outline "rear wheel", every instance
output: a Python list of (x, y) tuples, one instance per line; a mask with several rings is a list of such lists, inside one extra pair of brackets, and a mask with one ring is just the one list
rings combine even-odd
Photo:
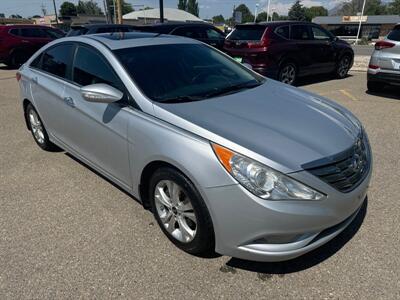
[(26, 62), (29, 57), (25, 52), (20, 50), (15, 50), (11, 55), (7, 64), (10, 67), (14, 68), (18, 68), (23, 64)]
[(380, 92), (384, 89), (385, 85), (384, 83), (372, 81), (368, 81), (367, 83), (367, 87), (369, 91), (374, 92)]
[(350, 69), (351, 63), (351, 59), (349, 55), (344, 55), (340, 60), (337, 66), (336, 73), (337, 78), (342, 79), (346, 77)]
[(26, 108), (25, 115), (28, 125), (29, 123), (29, 128), (35, 141), (39, 146), (41, 148), (44, 150), (49, 151), (55, 151), (59, 150), (59, 148), (49, 140), (49, 138), (44, 126), (37, 112), (33, 106), (31, 105), (33, 104), (28, 104)]
[(285, 64), (284, 62), (280, 68), (278, 77), (279, 81), (280, 81), (287, 84), (292, 85), (296, 82), (297, 76), (297, 68), (295, 64), (291, 62), (286, 62)]
[(214, 239), (214, 233), (210, 215), (203, 200), (191, 181), (174, 168), (165, 167), (157, 170), (153, 175), (150, 181), (149, 192), (152, 209), (154, 216), (165, 235), (178, 247), (188, 253), (202, 256), (212, 254), (215, 246)]

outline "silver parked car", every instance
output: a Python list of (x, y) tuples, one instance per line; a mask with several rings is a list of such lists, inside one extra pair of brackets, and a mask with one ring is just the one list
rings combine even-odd
[(372, 156), (367, 136), (361, 124), (349, 111), (335, 103), (302, 90), (262, 77), (217, 50), (195, 40), (151, 33), (117, 33), (64, 38), (50, 44), (39, 51), (21, 68), (18, 74), (26, 122), (37, 144), (45, 150), (52, 150), (58, 145), (120, 186), (152, 211), (161, 229), (174, 244), (191, 254), (202, 255), (212, 252), (258, 261), (279, 261), (297, 257), (329, 241), (347, 227), (358, 213), (365, 199), (372, 169)]
[(368, 72), (368, 90), (375, 92), (382, 91), (386, 85), (400, 85), (400, 24), (394, 27), (394, 28), (384, 40), (378, 41), (375, 45), (375, 50), (372, 55), (369, 63)]

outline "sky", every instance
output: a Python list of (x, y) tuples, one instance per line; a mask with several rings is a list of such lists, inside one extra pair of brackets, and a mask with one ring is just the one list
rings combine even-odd
[[(243, 3), (245, 4), (254, 12), (257, 2), (259, 5), (258, 11), (266, 10), (268, 0), (198, 0), (201, 18), (210, 18), (213, 16), (221, 14), (225, 17), (230, 17), (232, 14), (233, 6)], [(41, 14), (41, 5), (43, 4), (46, 8), (49, 14), (53, 12), (53, 0), (0, 0), (0, 13), (3, 13), (7, 16), (13, 14), (18, 14), (24, 17)], [(270, 0), (270, 9), (280, 14), (287, 14), (288, 10), (296, 0)], [(344, 1), (345, 0), (303, 0), (302, 2), (306, 7), (323, 5), (329, 9)], [(134, 5), (143, 5), (155, 8), (159, 6), (159, 0), (124, 0)], [(177, 7), (178, 0), (164, 0), (164, 6), (175, 8)], [(64, 0), (56, 0), (57, 10)], [(95, 0), (100, 5), (103, 9), (103, 0)], [(79, 1), (77, 0), (67, 0), (76, 3)]]

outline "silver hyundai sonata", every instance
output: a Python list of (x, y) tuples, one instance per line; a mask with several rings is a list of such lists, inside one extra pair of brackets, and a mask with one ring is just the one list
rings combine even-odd
[(372, 159), (368, 138), (361, 124), (349, 111), (335, 103), (307, 92), (260, 76), (215, 49), (191, 39), (148, 33), (113, 33), (60, 39), (44, 47), (22, 66), (17, 75), (26, 122), (37, 144), (44, 150), (64, 149), (120, 186), (152, 211), (161, 229), (174, 244), (188, 253), (199, 255), (213, 252), (255, 261), (280, 261), (297, 257), (329, 241), (347, 227), (358, 213), (365, 199), (371, 175)]

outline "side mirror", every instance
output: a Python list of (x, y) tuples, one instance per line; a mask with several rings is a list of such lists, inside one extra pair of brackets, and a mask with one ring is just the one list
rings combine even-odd
[(103, 84), (102, 83), (98, 84), (94, 84), (85, 86), (80, 89), (82, 96), (85, 100), (89, 102), (106, 103), (112, 103), (121, 100), (123, 97), (123, 93), (117, 89), (114, 88), (107, 84)]

